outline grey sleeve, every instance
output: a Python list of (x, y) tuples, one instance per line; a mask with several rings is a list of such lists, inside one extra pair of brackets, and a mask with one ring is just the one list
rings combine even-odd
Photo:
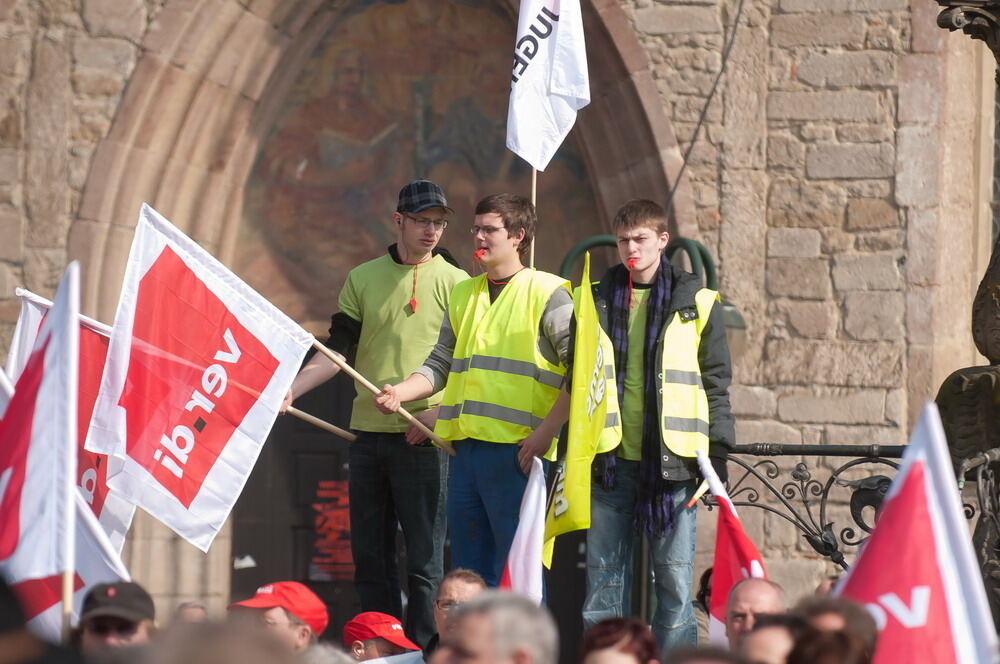
[(551, 295), (541, 318), (538, 342), (539, 349), (543, 356), (554, 364), (560, 364), (566, 368), (570, 365), (572, 350), (570, 343), (570, 331), (573, 318), (573, 303), (572, 296), (566, 288), (559, 288)]
[(435, 393), (444, 388), (452, 362), (456, 341), (456, 337), (447, 312), (445, 312), (437, 341), (423, 365), (412, 373), (423, 375), (432, 385)]

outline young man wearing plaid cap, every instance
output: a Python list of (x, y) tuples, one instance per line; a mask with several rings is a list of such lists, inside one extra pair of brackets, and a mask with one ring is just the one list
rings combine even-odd
[[(403, 615), (394, 535), (400, 525), (405, 538), (409, 595), (405, 630), (421, 645), (434, 635), (433, 598), (442, 573), (446, 463), (443, 452), (423, 440), (423, 435), (398, 415), (380, 413), (360, 386), (352, 410), (351, 427), (359, 437), (349, 448), (349, 486), (352, 553), (355, 567), (355, 582), (362, 610)], [(403, 186), (393, 218), (398, 240), (381, 256), (350, 271), (339, 298), (339, 313), (333, 315), (327, 347), (344, 355), (357, 346), (356, 369), (377, 384), (399, 381), (426, 356), (434, 344), (452, 286), (468, 276), (438, 244), (452, 212), (439, 185), (422, 179)], [(283, 406), (334, 376), (339, 368), (322, 354), (316, 354), (296, 377)], [(410, 411), (431, 427), (440, 396), (430, 395), (411, 406)]]

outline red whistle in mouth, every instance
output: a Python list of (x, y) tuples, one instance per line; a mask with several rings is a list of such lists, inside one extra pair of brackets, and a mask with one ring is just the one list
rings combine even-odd
[(627, 259), (627, 266), (630, 270), (635, 268), (638, 261), (638, 258), (634, 257)]
[(474, 253), (474, 259), (478, 261), (482, 259), (486, 252), (486, 248), (479, 248), (481, 249), (477, 249)]

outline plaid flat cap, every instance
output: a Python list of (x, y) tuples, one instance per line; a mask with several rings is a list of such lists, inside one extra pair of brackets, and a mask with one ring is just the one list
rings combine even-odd
[(411, 212), (416, 213), (434, 207), (443, 207), (450, 213), (454, 212), (448, 205), (443, 191), (440, 186), (428, 180), (416, 180), (407, 184), (400, 190), (397, 208), (396, 212)]

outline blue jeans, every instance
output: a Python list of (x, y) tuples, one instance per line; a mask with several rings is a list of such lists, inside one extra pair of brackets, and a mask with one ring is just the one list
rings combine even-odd
[(357, 432), (357, 440), (349, 446), (349, 487), (352, 555), (355, 567), (355, 583), (362, 611), (379, 611), (403, 619), (399, 573), (396, 557), (396, 531), (401, 527), (405, 541), (408, 589), (407, 613), (404, 625), (406, 634), (419, 644), (424, 645), (436, 631), (433, 613), (433, 601), (442, 575), (445, 523), (444, 490), (447, 473), (447, 457), (436, 447), (418, 447), (407, 444), (402, 433)]
[(451, 537), (451, 568), (467, 568), (479, 573), (494, 588), (499, 582), (519, 520), (520, 504), (528, 479), (521, 471), (517, 460), (518, 446), (514, 444), (489, 442), (473, 439), (454, 440), (456, 456), (452, 458), (448, 482), (447, 511)]
[[(634, 546), (639, 537), (634, 528), (634, 509), (636, 500), (639, 462), (616, 459), (616, 487), (609, 492), (592, 483), (591, 526), (587, 535), (587, 592), (583, 608), (583, 619), (585, 628), (607, 618), (625, 616), (632, 582), (632, 566)], [(696, 489), (696, 482), (692, 480), (674, 484), (675, 527), (666, 537), (650, 539), (649, 548), (655, 586), (656, 606), (651, 626), (665, 662), (668, 651), (680, 646), (697, 645), (697, 628), (692, 603), (693, 565), (695, 542), (696, 510), (684, 508)]]

